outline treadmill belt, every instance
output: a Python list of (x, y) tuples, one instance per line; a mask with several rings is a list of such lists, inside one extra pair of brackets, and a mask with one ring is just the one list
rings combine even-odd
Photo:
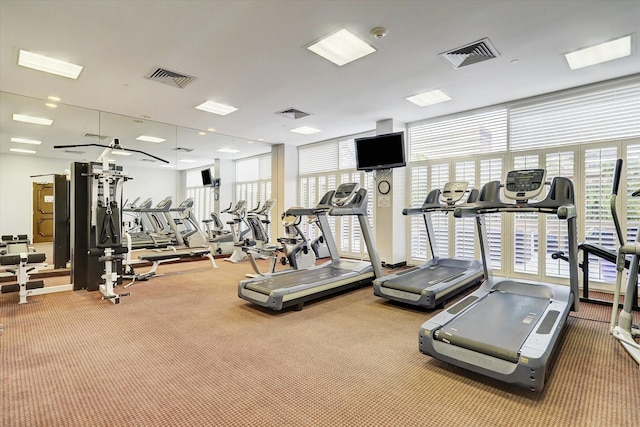
[(429, 287), (465, 272), (466, 268), (446, 266), (437, 264), (431, 267), (421, 268), (399, 275), (396, 278), (385, 281), (382, 286), (389, 288), (418, 294)]
[(516, 363), (518, 361), (520, 349), (550, 303), (550, 299), (503, 292), (494, 292), (489, 294), (470, 309), (446, 324), (438, 333), (438, 339), (454, 345)]
[(341, 276), (348, 277), (352, 275), (358, 275), (355, 271), (337, 268), (329, 266), (315, 269), (291, 271), (285, 274), (247, 283), (245, 288), (268, 295), (274, 290), (307, 284), (310, 286), (315, 286), (320, 282), (324, 282), (329, 279), (341, 277)]

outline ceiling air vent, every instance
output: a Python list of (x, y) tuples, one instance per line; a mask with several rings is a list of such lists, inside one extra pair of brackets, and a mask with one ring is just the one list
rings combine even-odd
[(74, 154), (83, 154), (87, 153), (85, 151), (73, 150), (64, 150), (65, 153)]
[(182, 147), (178, 147), (174, 149), (176, 151), (185, 152), (189, 153), (193, 151), (194, 151), (194, 149)]
[(145, 78), (179, 88), (183, 88), (195, 79), (195, 77), (172, 71), (162, 68), (155, 68), (145, 76)]
[(84, 136), (82, 137), (92, 138), (96, 138), (101, 140), (105, 140), (109, 138), (110, 137), (106, 136), (90, 133), (86, 133), (82, 135)]
[(292, 119), (297, 119), (310, 115), (309, 113), (306, 113), (299, 110), (292, 108), (291, 108), (281, 111), (275, 113)]
[(487, 38), (474, 42), (447, 52), (440, 53), (440, 56), (446, 60), (456, 69), (494, 58), (498, 57), (499, 53)]
[(145, 157), (145, 158), (140, 159), (140, 161), (145, 162), (156, 162), (156, 160), (148, 158)]

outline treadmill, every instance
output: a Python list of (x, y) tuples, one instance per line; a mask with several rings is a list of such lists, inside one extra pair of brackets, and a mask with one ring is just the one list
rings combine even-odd
[[(403, 215), (423, 215), (427, 234), (427, 239), (433, 258), (425, 264), (376, 279), (373, 284), (374, 295), (394, 301), (431, 309), (439, 305), (443, 306), (447, 300), (474, 285), (478, 284), (483, 278), (488, 276), (485, 271), (484, 265), (481, 261), (439, 257), (437, 249), (431, 216), (435, 212), (452, 212), (467, 193), (466, 204), (475, 202), (478, 195), (478, 190), (467, 191), (468, 182), (450, 182), (444, 185), (442, 192), (437, 188), (430, 192), (420, 208), (408, 208), (403, 210)], [(476, 224), (480, 238), (486, 235), (483, 216), (476, 216)]]
[[(448, 309), (437, 314), (421, 326), (419, 338), (419, 350), (423, 353), (457, 366), (509, 383), (528, 388), (533, 391), (541, 391), (544, 386), (547, 364), (556, 346), (570, 311), (577, 311), (579, 304), (576, 217), (573, 184), (568, 178), (555, 177), (545, 198), (538, 202), (531, 200), (541, 193), (545, 183), (546, 172), (542, 169), (508, 171), (504, 188), (504, 198), (512, 199), (513, 203), (501, 203), (499, 194), (501, 185), (497, 180), (484, 185), (480, 198), (474, 207), (457, 208), (454, 213), (455, 217), (472, 216), (498, 212), (534, 212), (540, 214), (556, 215), (567, 222), (570, 269), (570, 286), (508, 278), (489, 277), (479, 288)], [(481, 242), (481, 251), (484, 261), (488, 256), (488, 247)]]
[[(368, 197), (366, 189), (360, 188), (357, 183), (342, 184), (334, 191), (329, 191), (315, 208), (290, 208), (285, 215), (316, 215), (330, 253), (330, 260), (323, 264), (314, 266), (305, 270), (287, 270), (241, 281), (238, 286), (238, 296), (257, 305), (278, 311), (291, 306), (300, 311), (306, 301), (360, 286), (370, 282), (375, 278), (383, 276), (380, 260), (376, 250), (367, 215), (367, 203)], [(371, 262), (347, 259), (341, 259), (328, 220), (328, 216), (357, 216)]]

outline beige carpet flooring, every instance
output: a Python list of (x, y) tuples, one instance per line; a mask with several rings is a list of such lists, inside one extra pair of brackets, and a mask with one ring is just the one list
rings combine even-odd
[[(419, 325), (434, 314), (393, 304), (374, 296), (370, 286), (306, 304), (303, 311), (268, 312), (237, 297), (237, 283), (250, 268), (247, 262), (235, 265), (219, 260), (215, 271), (207, 260), (159, 267), (163, 275), (129, 287), (131, 294), (117, 305), (101, 300), (98, 292), (77, 291), (31, 297), (29, 304), (17, 305), (17, 294), (0, 294), (0, 319), (5, 331), (0, 337), (1, 413), (2, 426), (453, 426), (640, 426), (640, 369), (608, 333), (609, 308), (587, 304), (570, 318), (543, 392), (534, 393), (479, 376), (418, 353)], [(48, 278), (47, 285), (66, 279)]]

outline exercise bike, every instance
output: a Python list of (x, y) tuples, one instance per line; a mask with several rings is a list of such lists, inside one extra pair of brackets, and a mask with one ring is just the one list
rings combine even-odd
[(285, 229), (286, 237), (277, 239), (281, 246), (284, 254), (280, 259), (281, 264), (285, 265), (289, 264), (293, 269), (307, 269), (315, 265), (316, 255), (310, 242), (309, 242), (299, 226), (302, 220), (302, 216), (288, 215), (282, 213), (282, 224)]

